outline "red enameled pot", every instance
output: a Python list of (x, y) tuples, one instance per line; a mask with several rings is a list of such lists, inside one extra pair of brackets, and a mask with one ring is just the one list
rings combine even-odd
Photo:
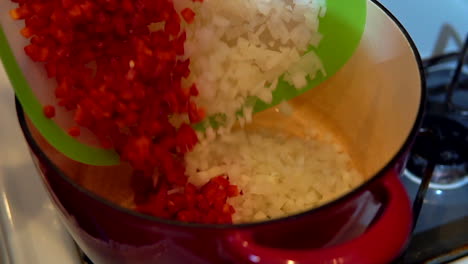
[[(21, 107), (17, 102), (18, 118), (36, 165), (66, 227), (81, 249), (97, 264), (142, 263), (252, 263), (275, 264), (309, 263), (320, 264), (370, 264), (389, 263), (402, 252), (408, 240), (412, 224), (411, 206), (399, 176), (405, 163), (408, 151), (417, 132), (422, 117), (425, 94), (420, 58), (413, 43), (404, 29), (388, 11), (375, 1), (369, 1), (367, 23), (363, 38), (356, 52), (347, 64), (335, 75), (323, 84), (290, 103), (299, 109), (299, 117), (317, 116), (340, 132), (352, 157), (358, 164), (364, 175), (369, 175), (362, 185), (338, 199), (313, 210), (283, 218), (259, 223), (236, 225), (196, 225), (164, 220), (140, 214), (116, 205), (118, 199), (126, 194), (109, 195), (112, 190), (124, 185), (128, 179), (117, 180), (109, 185), (109, 173), (96, 172), (92, 178), (101, 183), (87, 185), (88, 179), (79, 176), (84, 169), (49, 147), (27, 120)], [(98, 190), (92, 188), (100, 184), (105, 187)], [(116, 172), (127, 169), (119, 166)]]

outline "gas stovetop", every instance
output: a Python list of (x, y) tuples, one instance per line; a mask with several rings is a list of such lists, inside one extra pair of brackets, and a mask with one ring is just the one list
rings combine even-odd
[[(428, 90), (427, 114), (424, 126), (432, 134), (424, 134), (418, 139), (402, 180), (415, 204), (415, 211), (418, 216), (413, 235), (407, 250), (396, 263), (445, 263), (468, 264), (468, 259), (462, 257), (468, 254), (468, 192), (466, 154), (468, 120), (464, 107), (468, 106), (468, 66), (461, 67), (457, 82), (457, 87), (452, 92), (450, 104), (447, 103), (447, 88), (451, 83), (462, 48), (465, 36), (468, 36), (468, 0), (460, 0), (443, 1), (438, 0), (380, 0), (403, 24), (415, 42), (422, 57), (425, 61), (425, 67)], [(56, 213), (37, 175), (16, 120), (12, 88), (0, 65), (0, 120), (2, 124), (0, 131), (0, 243), (0, 264), (70, 264), (91, 263), (79, 251), (58, 220)], [(427, 149), (427, 142), (439, 147)], [(428, 177), (431, 167), (434, 173)]]
[(424, 61), (424, 69), (426, 78), (427, 98), (426, 112), (420, 133), (416, 140), (411, 152), (403, 178), (403, 182), (412, 198), (416, 224), (411, 242), (407, 251), (398, 263), (443, 263), (468, 255), (468, 85), (468, 67), (464, 66), (468, 55), (468, 34), (465, 42), (459, 52), (444, 54)]

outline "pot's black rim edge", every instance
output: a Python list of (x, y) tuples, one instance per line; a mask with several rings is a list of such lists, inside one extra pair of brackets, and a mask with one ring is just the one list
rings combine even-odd
[(422, 60), (414, 42), (403, 26), (392, 13), (376, 0), (369, 0), (383, 11), (398, 27), (403, 34), (410, 45), (414, 56), (419, 68), (421, 85), (421, 94), (420, 103), (416, 119), (410, 132), (406, 140), (395, 155), (376, 175), (368, 180), (352, 191), (341, 197), (322, 206), (297, 214), (276, 219), (255, 223), (233, 224), (225, 225), (188, 223), (158, 218), (148, 215), (142, 214), (132, 210), (121, 207), (91, 192), (77, 184), (64, 174), (47, 156), (40, 148), (33, 138), (27, 126), (24, 112), (16, 97), (15, 98), (18, 119), (22, 130), (29, 145), (36, 154), (46, 161), (47, 165), (54, 169), (64, 180), (86, 195), (97, 201), (122, 213), (128, 214), (146, 220), (160, 224), (170, 225), (189, 228), (203, 228), (228, 229), (240, 229), (249, 228), (266, 225), (293, 220), (326, 209), (344, 201), (356, 194), (368, 188), (368, 186), (385, 175), (405, 153), (408, 150), (417, 134), (424, 114), (424, 110), (426, 99), (426, 87)]

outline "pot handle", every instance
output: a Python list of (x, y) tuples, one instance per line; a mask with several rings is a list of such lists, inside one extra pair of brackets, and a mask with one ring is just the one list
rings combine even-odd
[(383, 206), (383, 211), (380, 217), (360, 236), (344, 243), (324, 248), (316, 249), (300, 250), (282, 249), (265, 247), (256, 243), (251, 232), (245, 231), (238, 231), (228, 236), (225, 242), (225, 249), (233, 263), (290, 264), (346, 264), (350, 263), (369, 264), (389, 263), (399, 254), (407, 241), (412, 228), (412, 216), (410, 202), (406, 192), (396, 172), (391, 170), (382, 180), (376, 183), (377, 190), (385, 190), (386, 202)]

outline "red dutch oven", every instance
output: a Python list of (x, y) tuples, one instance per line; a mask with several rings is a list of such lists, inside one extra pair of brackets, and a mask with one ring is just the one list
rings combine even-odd
[[(129, 185), (128, 179), (116, 179), (112, 183), (112, 177), (127, 169), (123, 166), (108, 170), (104, 173), (97, 167), (89, 179), (82, 176), (84, 167), (68, 159), (50, 147), (27, 120), (20, 105), (16, 103), (19, 121), (37, 167), (66, 227), (81, 249), (97, 264), (144, 263), (190, 263), (195, 264), (222, 263), (305, 264), (371, 264), (388, 263), (398, 256), (406, 246), (412, 226), (411, 202), (398, 178), (406, 161), (408, 151), (417, 131), (422, 117), (425, 93), (420, 58), (413, 43), (404, 29), (389, 12), (376, 2), (369, 1), (366, 28), (359, 47), (348, 63), (336, 74), (320, 86), (290, 102), (299, 111), (298, 121), (302, 117), (314, 116), (339, 132), (351, 156), (364, 175), (369, 175), (361, 185), (342, 197), (320, 207), (298, 214), (274, 220), (257, 223), (234, 225), (205, 225), (176, 222), (143, 215), (117, 205), (120, 197), (127, 197), (120, 187)], [(117, 188), (122, 191), (114, 193)]]

